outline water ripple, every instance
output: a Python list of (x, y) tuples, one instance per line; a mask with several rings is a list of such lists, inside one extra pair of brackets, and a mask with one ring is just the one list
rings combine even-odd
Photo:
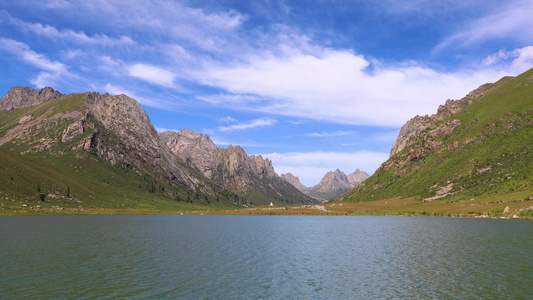
[(172, 299), (176, 298), (325, 299), (351, 298), (368, 299), (427, 298), (450, 299), (475, 298), (520, 299), (532, 298), (533, 266), (532, 222), (501, 220), (387, 217), (219, 216), (52, 216), (48, 217), (0, 217), (0, 299), (38, 298), (83, 299)]

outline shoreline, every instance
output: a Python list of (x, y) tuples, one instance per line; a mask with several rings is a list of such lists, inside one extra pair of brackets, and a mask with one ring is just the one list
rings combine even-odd
[(0, 217), (5, 216), (57, 216), (61, 215), (70, 216), (76, 215), (80, 216), (89, 215), (252, 215), (275, 216), (393, 216), (416, 217), (437, 217), (460, 218), (496, 219), (517, 220), (533, 220), (532, 210), (526, 210), (529, 215), (521, 215), (519, 211), (500, 212), (500, 213), (495, 212), (483, 214), (482, 212), (458, 212), (445, 214), (437, 212), (430, 213), (425, 211), (397, 212), (387, 211), (349, 211), (329, 210), (320, 205), (321, 209), (316, 205), (303, 205), (305, 206), (285, 207), (251, 208), (239, 209), (205, 210), (162, 210), (130, 209), (105, 209), (101, 208), (78, 210), (60, 210), (42, 209), (30, 211), (21, 210), (17, 211), (10, 211), (0, 210)]
[(515, 195), (514, 197), (496, 197), (479, 199), (439, 201), (420, 201), (414, 198), (399, 198), (352, 203), (346, 203), (337, 201), (328, 203), (313, 205), (281, 206), (262, 206), (251, 208), (223, 207), (196, 206), (192, 205), (185, 207), (166, 207), (159, 209), (155, 206), (148, 206), (142, 203), (137, 206), (119, 208), (84, 207), (83, 203), (69, 207), (62, 207), (55, 203), (36, 202), (0, 203), (0, 216), (33, 215), (140, 215), (144, 214), (191, 215), (300, 215), (337, 216), (420, 216), (443, 217), (451, 217), (523, 219), (533, 220), (533, 197), (527, 197)]

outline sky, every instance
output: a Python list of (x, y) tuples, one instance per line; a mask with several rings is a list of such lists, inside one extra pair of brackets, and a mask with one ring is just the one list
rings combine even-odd
[(28, 86), (38, 89), (49, 86), (65, 94), (90, 91), (115, 95), (125, 94), (139, 101), (158, 131), (190, 129), (207, 135), (220, 147), (240, 145), (248, 153), (271, 159), (277, 174), (291, 172), (307, 186), (316, 185), (326, 172), (339, 169), (348, 174), (359, 168), (371, 174), (389, 157), (390, 150), (403, 124), (416, 115), (432, 114), (448, 99), (459, 99), (482, 84), (496, 81), (504, 76), (515, 76), (533, 67), (533, 2), (528, 0), (495, 1), (491, 0), (380, 0), (316, 0), (312, 1), (256, 0), (252, 1), (222, 0), (189, 1), (109, 0), (0, 0), (0, 95), (6, 94), (12, 86)]

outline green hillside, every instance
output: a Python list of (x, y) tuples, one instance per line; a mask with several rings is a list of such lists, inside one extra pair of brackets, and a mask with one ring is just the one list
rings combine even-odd
[[(461, 110), (449, 116), (444, 115), (445, 110), (439, 112), (426, 129), (412, 139), (407, 147), (395, 154), (378, 169), (373, 176), (346, 194), (341, 200), (347, 202), (360, 202), (396, 198), (404, 198), (413, 197), (419, 201), (442, 201), (451, 202), (513, 194), (518, 192), (526, 198), (533, 197), (533, 128), (533, 69), (514, 78), (506, 77), (493, 84), (482, 86), (484, 93), (481, 97), (465, 98), (454, 104), (466, 106)], [(520, 201), (514, 196), (509, 196), (509, 201)]]
[[(124, 170), (109, 166), (95, 157), (83, 159), (76, 158), (71, 154), (47, 161), (0, 148), (0, 208), (0, 214), (41, 213), (67, 213), (114, 212), (126, 212), (130, 210), (150, 212), (180, 210), (190, 210), (207, 209), (208, 201), (202, 196), (147, 175), (141, 176), (129, 170)], [(232, 203), (225, 198), (220, 206), (230, 207)], [(217, 199), (211, 199), (214, 203)]]

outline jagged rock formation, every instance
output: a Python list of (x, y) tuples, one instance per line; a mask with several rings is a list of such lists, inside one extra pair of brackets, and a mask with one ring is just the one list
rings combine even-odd
[[(146, 172), (156, 170), (169, 180), (174, 181), (185, 186), (190, 189), (200, 188), (200, 181), (176, 161), (174, 156), (156, 130), (142, 107), (133, 99), (125, 95), (111, 96), (107, 94), (102, 95), (92, 92), (84, 95), (84, 100), (89, 106), (90, 110), (85, 115), (93, 113), (96, 120), (102, 124), (105, 129), (109, 131), (119, 139), (119, 143), (110, 143), (112, 136), (105, 132), (95, 131), (90, 138), (92, 147), (100, 157), (104, 158), (112, 165), (122, 164), (124, 168), (130, 165), (142, 166)], [(207, 186), (201, 186), (202, 190), (210, 195), (214, 193)], [(82, 117), (81, 122), (85, 122)]]
[(337, 199), (343, 195), (354, 186), (348, 181), (346, 174), (338, 169), (337, 170), (326, 173), (320, 182), (320, 183), (312, 187), (310, 187), (308, 191), (309, 195), (313, 195), (314, 197), (329, 200)]
[(186, 163), (217, 183), (224, 188), (236, 191), (251, 201), (252, 197), (264, 199), (271, 197), (287, 203), (298, 201), (306, 203), (313, 203), (312, 199), (304, 195), (277, 175), (270, 160), (254, 155), (248, 156), (240, 146), (230, 146), (226, 149), (218, 148), (209, 137), (189, 130), (183, 130), (179, 132), (163, 132), (161, 135), (171, 150)]
[(423, 131), (430, 127), (431, 127), (435, 130), (431, 133), (433, 137), (446, 133), (450, 133), (454, 128), (458, 126), (457, 120), (453, 121), (453, 126), (447, 126), (450, 124), (443, 125), (437, 129), (435, 124), (442, 121), (459, 112), (474, 100), (477, 99), (486, 94), (489, 89), (494, 88), (489, 84), (485, 84), (472, 91), (466, 96), (460, 100), (454, 100), (448, 99), (445, 104), (439, 106), (436, 114), (429, 116), (416, 116), (409, 120), (401, 129), (398, 137), (391, 148), (390, 157), (413, 144), (414, 138), (418, 136)]
[(429, 124), (429, 116), (416, 116), (408, 121), (401, 129), (399, 135), (397, 139), (394, 143), (391, 149), (390, 156), (392, 156), (407, 147), (410, 140), (421, 132), (426, 129)]
[(11, 111), (28, 107), (34, 106), (45, 102), (51, 100), (64, 96), (64, 95), (56, 91), (49, 87), (45, 87), (39, 91), (33, 89), (29, 87), (12, 87), (8, 93), (1, 98), (0, 105), (0, 111)]
[(218, 149), (209, 137), (193, 131), (185, 129), (177, 133), (168, 131), (160, 134), (167, 145), (177, 156), (184, 160), (187, 164), (191, 165), (199, 171), (206, 177), (211, 178), (216, 171), (217, 163), (217, 153)]
[(533, 145), (533, 69), (515, 77), (505, 77), (493, 84), (485, 84), (474, 90), (460, 100), (447, 100), (444, 105), (440, 105), (436, 113), (430, 116), (417, 116), (410, 120), (402, 127), (397, 140), (392, 147), (390, 158), (382, 164), (372, 177), (352, 190), (344, 197), (344, 201), (366, 201), (402, 197), (415, 197), (420, 200), (431, 201), (446, 198), (460, 199), (499, 195), (533, 189), (532, 178), (530, 170), (533, 166), (530, 157)]
[(290, 173), (282, 174), (281, 177), (296, 187), (301, 191), (310, 196), (323, 201), (333, 200), (339, 198), (352, 188), (359, 184), (369, 177), (367, 173), (358, 169), (348, 176), (343, 172), (338, 169), (337, 170), (326, 173), (319, 184), (312, 187), (306, 187), (300, 182), (298, 177), (296, 177)]
[(299, 179), (299, 177), (295, 176), (294, 175), (290, 173), (285, 173), (287, 174), (282, 174), (280, 177), (290, 183), (294, 186), (301, 191), (305, 193), (308, 188), (301, 183)]
[(352, 186), (353, 187), (361, 183), (370, 177), (368, 173), (367, 172), (357, 169), (354, 172), (346, 176), (348, 180)]

